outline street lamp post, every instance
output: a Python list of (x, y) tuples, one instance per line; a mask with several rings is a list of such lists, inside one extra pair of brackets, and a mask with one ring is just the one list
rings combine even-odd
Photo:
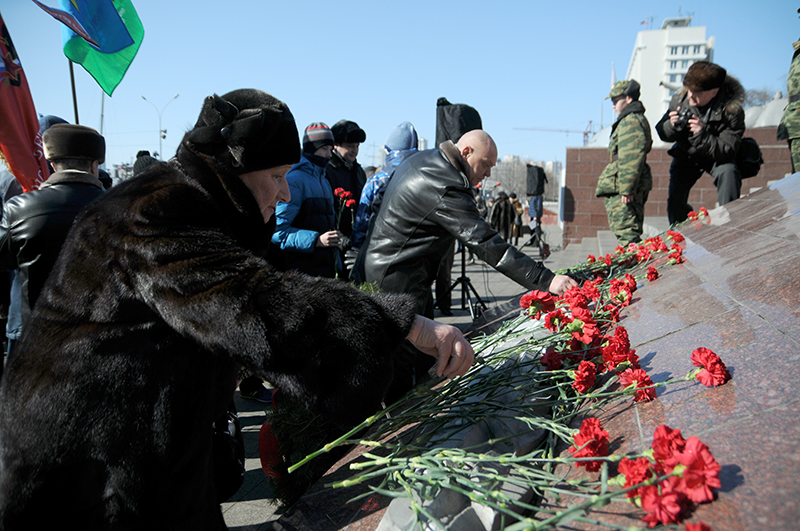
[(170, 100), (159, 110), (157, 106), (142, 95), (142, 99), (153, 105), (158, 115), (159, 125), (158, 131), (159, 139), (159, 152), (158, 154), (160, 159), (163, 160), (162, 143), (162, 139), (166, 137), (166, 130), (162, 128), (162, 114), (167, 105), (179, 97), (179, 94), (177, 94)]

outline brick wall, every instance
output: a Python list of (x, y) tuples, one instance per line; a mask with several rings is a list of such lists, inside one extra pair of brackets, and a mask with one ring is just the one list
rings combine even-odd
[[(565, 171), (565, 187), (562, 200), (564, 215), (563, 246), (580, 242), (582, 238), (596, 236), (597, 230), (609, 230), (603, 200), (594, 194), (598, 177), (608, 162), (608, 148), (567, 148)], [(751, 136), (759, 143), (765, 162), (757, 176), (743, 180), (742, 195), (748, 194), (750, 189), (765, 186), (767, 182), (782, 178), (791, 171), (791, 160), (786, 141), (776, 141), (776, 126), (746, 130), (745, 136)], [(645, 217), (667, 217), (666, 208), (669, 179), (669, 167), (672, 159), (668, 153), (668, 147), (653, 149), (648, 155), (648, 161), (653, 177), (653, 187), (645, 207)], [(716, 191), (710, 175), (704, 174), (690, 192), (689, 202), (695, 210), (704, 207), (710, 210), (716, 206)]]

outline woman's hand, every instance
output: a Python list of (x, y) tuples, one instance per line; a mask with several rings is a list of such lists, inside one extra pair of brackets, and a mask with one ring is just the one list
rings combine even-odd
[(449, 378), (465, 374), (474, 361), (474, 352), (472, 347), (464, 337), (460, 330), (450, 325), (439, 323), (421, 316), (417, 315), (407, 338), (417, 349), (438, 359), (436, 374), (440, 376), (445, 376)]

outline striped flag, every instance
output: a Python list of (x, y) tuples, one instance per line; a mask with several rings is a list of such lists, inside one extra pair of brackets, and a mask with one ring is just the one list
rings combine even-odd
[(97, 82), (107, 95), (111, 95), (123, 78), (138, 51), (144, 36), (144, 29), (131, 0), (59, 0), (60, 10), (46, 6), (37, 0), (32, 0), (49, 14), (64, 24), (62, 31), (65, 55), (72, 61), (81, 65)]

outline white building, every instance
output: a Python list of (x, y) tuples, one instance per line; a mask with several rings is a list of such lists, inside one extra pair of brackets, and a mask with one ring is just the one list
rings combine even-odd
[[(666, 111), (671, 97), (682, 85), (683, 78), (690, 65), (701, 60), (713, 61), (715, 37), (706, 38), (706, 27), (690, 27), (691, 16), (665, 19), (660, 30), (648, 30), (638, 32), (625, 79), (634, 79), (641, 84), (641, 100), (646, 110), (646, 117), (653, 128)], [(653, 129), (654, 146), (663, 145)]]

